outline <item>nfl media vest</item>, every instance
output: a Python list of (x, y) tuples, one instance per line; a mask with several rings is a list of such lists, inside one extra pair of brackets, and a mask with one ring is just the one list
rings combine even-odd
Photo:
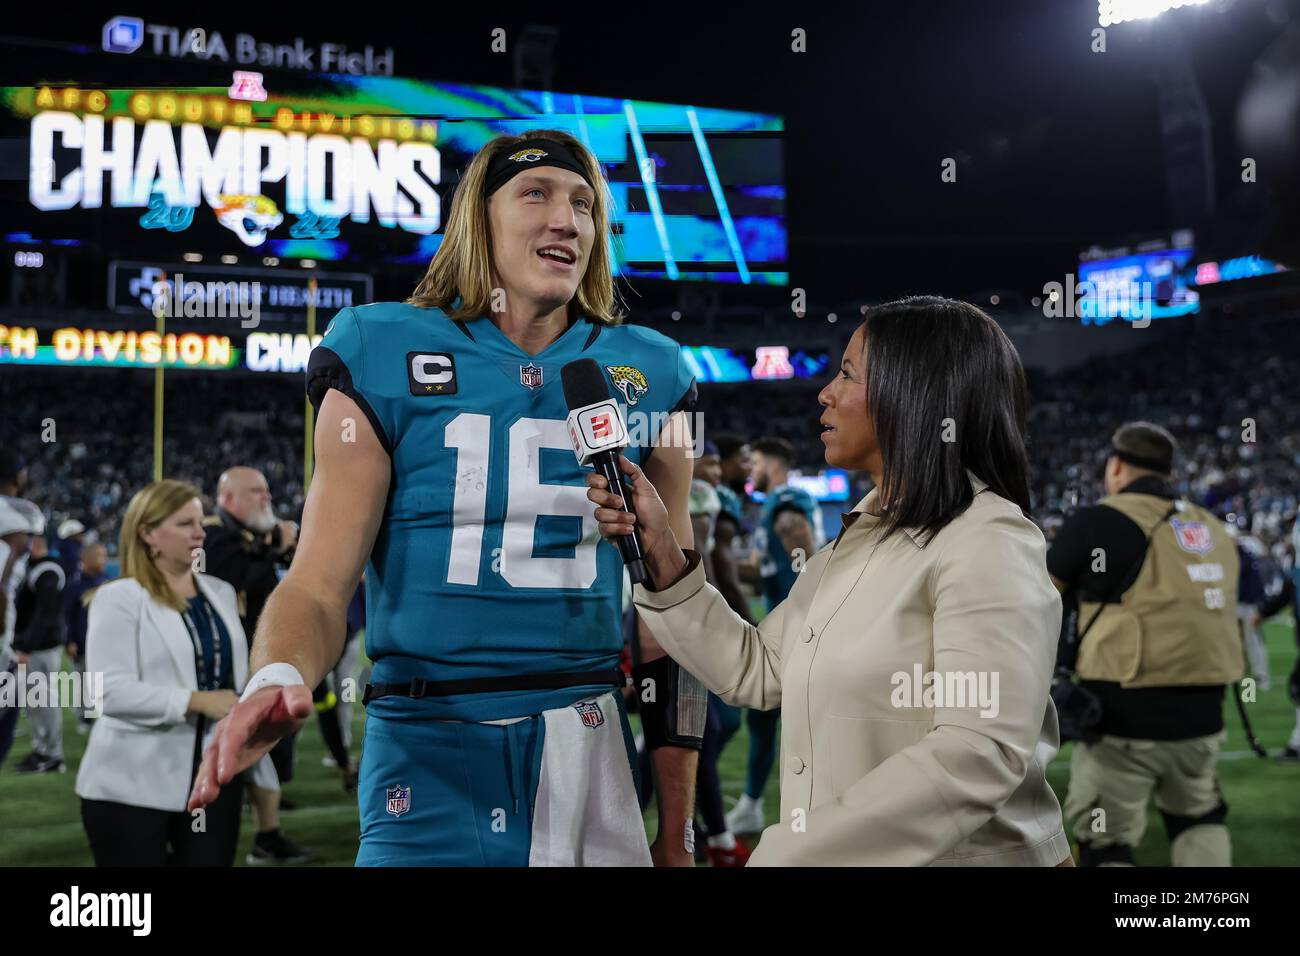
[[(1084, 637), (1079, 649), (1076, 672), (1083, 679), (1118, 682), (1125, 688), (1213, 685), (1234, 682), (1243, 676), (1245, 665), (1237, 619), (1238, 555), (1226, 530), (1208, 511), (1186, 502), (1178, 502), (1179, 509), (1165, 522), (1172, 501), (1153, 495), (1123, 493), (1106, 497), (1100, 502), (1132, 519), (1151, 540), (1137, 579), (1116, 604), (1107, 605)], [(1099, 604), (1080, 601), (1079, 620), (1090, 621)]]

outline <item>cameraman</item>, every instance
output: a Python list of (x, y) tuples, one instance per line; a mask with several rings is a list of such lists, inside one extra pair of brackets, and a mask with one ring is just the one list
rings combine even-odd
[(1115, 431), (1104, 474), (1107, 498), (1074, 514), (1059, 529), (1046, 560), (1056, 587), (1078, 598), (1077, 686), (1072, 690), (1101, 710), (1085, 723), (1084, 740), (1075, 745), (1064, 815), (1079, 843), (1081, 865), (1130, 865), (1145, 828), (1147, 804), (1153, 792), (1167, 829), (1174, 866), (1231, 866), (1231, 846), (1216, 769), (1223, 729), (1223, 687), (1242, 679), (1244, 662), (1237, 620), (1238, 555), (1232, 538), (1210, 512), (1180, 499), (1170, 484), (1177, 444), (1167, 429), (1137, 421)]

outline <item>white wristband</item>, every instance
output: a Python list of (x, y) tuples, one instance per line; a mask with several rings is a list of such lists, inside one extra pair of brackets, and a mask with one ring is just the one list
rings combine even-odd
[(247, 684), (240, 698), (241, 702), (247, 700), (251, 695), (268, 686), (293, 686), (304, 685), (305, 681), (300, 673), (293, 665), (281, 662), (266, 665), (259, 670)]

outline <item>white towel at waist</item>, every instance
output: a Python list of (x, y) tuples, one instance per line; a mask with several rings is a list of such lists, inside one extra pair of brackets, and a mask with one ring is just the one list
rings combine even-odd
[(651, 866), (652, 862), (623, 735), (617, 701), (612, 692), (568, 706), (544, 712), (545, 728), (540, 778), (535, 805), (529, 866)]

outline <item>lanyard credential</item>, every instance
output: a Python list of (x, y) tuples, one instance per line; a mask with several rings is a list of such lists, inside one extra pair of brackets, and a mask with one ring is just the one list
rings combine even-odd
[(208, 662), (196, 627), (189, 610), (182, 612), (182, 618), (189, 632), (195, 652), (199, 690), (219, 689), (216, 685), (217, 679), (221, 672), (221, 646), (220, 637), (210, 603), (205, 599), (201, 599), (207, 617), (213, 652), (212, 671), (208, 672)]

